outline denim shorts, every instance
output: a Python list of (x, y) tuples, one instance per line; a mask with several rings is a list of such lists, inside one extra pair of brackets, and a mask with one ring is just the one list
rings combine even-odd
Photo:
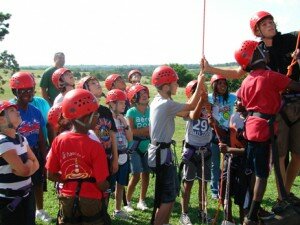
[(161, 203), (169, 203), (174, 202), (179, 192), (179, 185), (177, 173), (176, 168), (173, 164), (171, 165), (165, 165), (161, 166), (165, 168), (163, 170), (162, 181), (161, 179), (162, 185), (161, 183), (162, 187), (161, 190), (157, 190), (161, 193)]
[(125, 164), (121, 165), (119, 165), (119, 168), (117, 173), (112, 176), (113, 178), (111, 179), (115, 178), (115, 181), (119, 184), (125, 186), (127, 186), (129, 181), (129, 174), (130, 170), (129, 161), (128, 159), (127, 162)]
[(148, 165), (148, 155), (147, 153), (143, 154), (143, 155), (137, 152), (138, 151), (133, 151), (132, 155), (131, 153), (130, 156), (130, 165), (131, 173), (134, 174), (142, 173), (146, 172), (150, 172), (150, 169)]
[(268, 178), (270, 170), (269, 166), (270, 156), (270, 142), (250, 142), (249, 140), (248, 144), (247, 153), (247, 157), (249, 161), (249, 165), (250, 167), (257, 177), (262, 178)]

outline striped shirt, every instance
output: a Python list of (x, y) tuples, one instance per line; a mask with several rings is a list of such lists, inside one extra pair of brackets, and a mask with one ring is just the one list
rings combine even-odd
[[(12, 138), (2, 134), (0, 134), (0, 189), (9, 189), (16, 190), (22, 188), (31, 184), (31, 177), (23, 177), (15, 175), (12, 171), (11, 165), (10, 165), (2, 158), (2, 154), (6, 152), (11, 150), (15, 150), (17, 154), (25, 164), (28, 158), (27, 151), (27, 149), (28, 143), (26, 138), (17, 134), (15, 138)], [(0, 197), (6, 197), (5, 195), (1, 194), (0, 193)], [(21, 146), (20, 140), (22, 138), (22, 144)]]

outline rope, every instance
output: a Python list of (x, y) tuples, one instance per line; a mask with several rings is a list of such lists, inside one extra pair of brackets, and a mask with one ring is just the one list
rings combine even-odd
[[(293, 67), (297, 62), (296, 58), (294, 56), (293, 58), (290, 65), (287, 67), (287, 72), (286, 76), (289, 77), (290, 77), (292, 73)], [(300, 40), (300, 32), (299, 30), (298, 34), (296, 46), (295, 51), (298, 49)]]
[(204, 155), (207, 150), (208, 149), (200, 149), (201, 156), (201, 160), (202, 174), (202, 182), (201, 180), (202, 185), (201, 196), (202, 194), (201, 200), (202, 198), (202, 211), (205, 213), (202, 216), (202, 223), (204, 224), (206, 219), (206, 224), (208, 224), (207, 215), (207, 205), (208, 205), (207, 201), (207, 196), (205, 190), (205, 173), (204, 169), (205, 169), (204, 163), (205, 163)]
[(205, 22), (206, 6), (206, 0), (204, 0), (203, 5), (203, 24), (202, 29), (203, 27), (202, 36), (202, 57), (204, 57), (204, 51), (205, 35)]
[(226, 185), (225, 195), (224, 204), (224, 221), (227, 221), (228, 219), (229, 209), (230, 187), (230, 178), (231, 180), (230, 174), (230, 170), (232, 157), (233, 156), (229, 155), (228, 160), (227, 170)]
[[(222, 169), (221, 174), (220, 192), (220, 196), (222, 196), (223, 185), (222, 186), (223, 182), (224, 168), (224, 154), (220, 154), (222, 155), (221, 168)], [(212, 225), (216, 225), (220, 209), (222, 202), (221, 198), (219, 196), (219, 199), (216, 213), (215, 214)]]

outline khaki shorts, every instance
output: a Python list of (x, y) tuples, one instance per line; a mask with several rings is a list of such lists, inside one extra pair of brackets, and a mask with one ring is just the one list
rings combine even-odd
[[(288, 150), (289, 150), (293, 153), (298, 154), (300, 154), (300, 121), (297, 122), (290, 127), (288, 126), (282, 117), (280, 113), (277, 115), (278, 127), (278, 135), (277, 139), (279, 156), (281, 157), (286, 155)], [(300, 119), (300, 101), (290, 103), (286, 105), (283, 109), (283, 111), (287, 116), (291, 123), (292, 123)]]
[[(102, 216), (93, 221), (87, 222), (84, 221), (76, 223), (70, 223), (66, 221), (64, 221), (64, 218), (71, 218), (72, 214), (72, 210), (74, 201), (74, 197), (68, 197), (61, 196), (59, 197), (60, 211), (61, 216), (58, 216), (58, 224), (63, 225), (72, 225), (76, 224), (85, 225), (102, 225), (104, 224), (103, 220), (103, 216)], [(101, 212), (102, 208), (101, 199), (79, 198), (79, 202), (80, 214), (78, 211), (75, 213), (75, 217), (83, 216), (86, 217), (92, 217)]]

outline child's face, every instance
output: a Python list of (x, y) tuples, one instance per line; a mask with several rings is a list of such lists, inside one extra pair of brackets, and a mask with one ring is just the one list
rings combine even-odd
[(32, 101), (34, 94), (35, 89), (33, 88), (28, 88), (24, 89), (18, 89), (17, 91), (18, 101), (24, 103), (28, 103)]
[(240, 98), (237, 98), (235, 102), (235, 106), (236, 112), (244, 112), (246, 110), (244, 106), (243, 107), (242, 102)]
[(62, 75), (62, 79), (68, 84), (72, 86), (75, 84), (75, 80), (72, 72), (66, 72), (66, 73)]
[(140, 98), (139, 99), (139, 103), (144, 104), (148, 104), (149, 100), (149, 96), (146, 90), (142, 90), (139, 92)]
[(123, 79), (122, 77), (119, 77), (114, 81), (113, 86), (115, 89), (125, 90), (126, 88), (126, 84)]
[(109, 103), (112, 110), (117, 114), (123, 113), (125, 111), (125, 107), (126, 107), (125, 101), (115, 101), (117, 102), (113, 102)]
[(176, 95), (177, 90), (178, 86), (178, 84), (176, 80), (174, 83), (173, 81), (170, 85), (170, 89), (171, 95)]
[[(14, 107), (10, 107), (5, 110), (5, 111), (11, 123), (14, 127), (15, 128), (16, 128), (20, 125), (22, 121), (19, 111)], [(4, 116), (1, 120), (1, 123), (4, 122), (4, 120), (3, 122)]]
[(92, 94), (98, 98), (100, 98), (102, 94), (102, 88), (98, 80), (92, 79), (93, 80), (89, 80), (87, 83), (89, 90)]
[(223, 95), (226, 93), (227, 89), (227, 84), (226, 80), (222, 79), (220, 80), (218, 80), (216, 81), (217, 89), (218, 94)]
[(276, 34), (276, 25), (273, 20), (272, 18), (268, 17), (258, 23), (258, 29), (257, 27), (256, 31), (258, 35), (258, 36), (262, 36), (266, 38), (273, 38)]
[(141, 79), (141, 75), (138, 73), (134, 73), (131, 77), (131, 82), (132, 84), (139, 83), (140, 83)]

